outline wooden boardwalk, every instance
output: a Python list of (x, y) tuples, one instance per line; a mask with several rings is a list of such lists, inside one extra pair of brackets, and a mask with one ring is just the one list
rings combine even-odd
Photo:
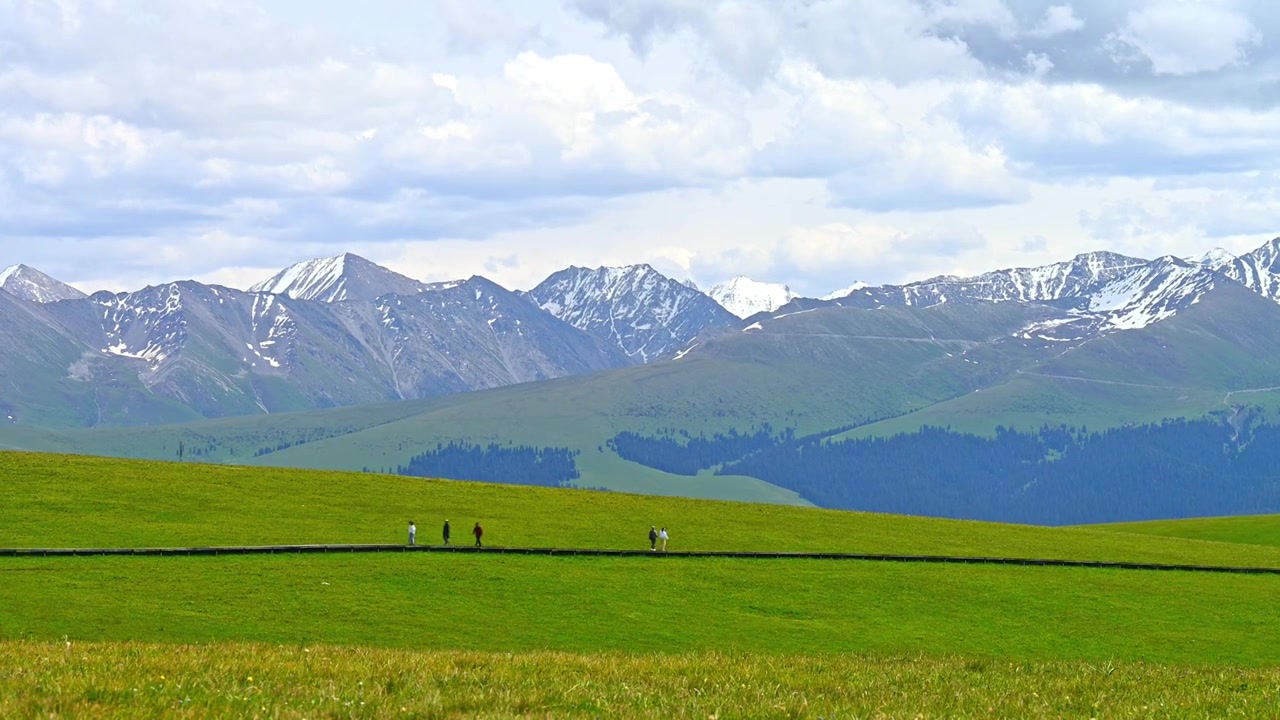
[(1091, 568), (1129, 570), (1203, 572), (1245, 574), (1280, 575), (1280, 568), (1215, 566), (1125, 562), (996, 557), (808, 552), (692, 551), (662, 551), (574, 548), (536, 548), (489, 546), (480, 548), (464, 545), (457, 546), (381, 544), (305, 544), (295, 545), (144, 548), (0, 548), (0, 557), (171, 556), (199, 556), (277, 554), (426, 552), (432, 553), (528, 555), (564, 557), (642, 557), (657, 560), (676, 560), (686, 558), (706, 558), (768, 560), (821, 560), (1002, 565)]

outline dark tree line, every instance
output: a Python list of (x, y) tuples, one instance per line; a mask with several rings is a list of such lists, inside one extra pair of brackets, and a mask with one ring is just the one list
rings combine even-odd
[(446, 444), (437, 444), (436, 448), (413, 456), (407, 463), (393, 470), (398, 474), (412, 476), (496, 482), (511, 484), (568, 487), (580, 476), (574, 458), (580, 453), (566, 448), (537, 448), (529, 446), (500, 446), (492, 443), (484, 447), (456, 441)]
[(900, 436), (831, 442), (801, 442), (764, 449), (720, 468), (719, 473), (749, 475), (792, 490), (824, 507), (1042, 524), (1067, 524), (1280, 511), (1280, 426), (1254, 426), (1243, 439), (1229, 425), (1215, 420), (1175, 421), (1095, 432), (1063, 427), (1044, 427), (1031, 433), (999, 428), (993, 437), (980, 437), (931, 426)]
[(673, 474), (691, 476), (695, 475), (701, 470), (711, 468), (743, 457), (753, 452), (794, 441), (794, 430), (789, 428), (776, 435), (769, 424), (765, 423), (760, 428), (741, 435), (734, 427), (727, 434), (717, 433), (709, 438), (702, 434), (694, 436), (685, 430), (663, 429), (656, 436), (648, 437), (629, 431), (620, 432), (607, 442), (608, 446), (624, 459)]

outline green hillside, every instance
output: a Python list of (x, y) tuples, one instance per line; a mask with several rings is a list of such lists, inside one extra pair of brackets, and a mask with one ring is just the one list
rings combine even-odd
[(1058, 568), (907, 564), (846, 561), (512, 556), (431, 553), (187, 557), (1, 558), (0, 638), (61, 639), (195, 643), (252, 641), (279, 644), (317, 643), (447, 650), (667, 653), (707, 651), (817, 655), (867, 653), (882, 656), (959, 656), (1037, 661), (1074, 660), (1265, 666), (1280, 662), (1280, 627), (1273, 621), (1277, 577)]
[(1280, 515), (1255, 515), (1249, 516), (1195, 518), (1188, 519), (1107, 524), (1084, 526), (1096, 530), (1218, 542), (1238, 543), (1263, 546), (1280, 546)]
[(0, 452), (0, 504), (7, 509), (0, 531), (0, 547), (121, 547), (320, 543), (402, 543), (408, 519), (418, 521), (420, 542), (436, 542), (438, 525), (450, 518), (456, 536), (465, 539), (472, 522), (483, 521), (490, 544), (526, 547), (642, 548), (649, 525), (668, 526), (673, 536), (672, 549), (791, 551), (974, 555), (1280, 567), (1280, 549), (1109, 533), (1090, 529), (1049, 528), (704, 500), (435, 480), (382, 475)]
[(607, 444), (620, 431), (651, 434), (666, 430), (700, 435), (769, 426), (801, 435), (832, 433), (839, 437), (892, 436), (930, 425), (988, 434), (997, 426), (1034, 428), (1046, 423), (1098, 429), (1172, 418), (1229, 417), (1245, 404), (1272, 416), (1280, 405), (1280, 316), (1269, 301), (1238, 287), (1217, 289), (1169, 321), (1064, 348), (1055, 343), (1024, 340), (1018, 330), (1055, 314), (1052, 309), (1011, 303), (880, 309), (826, 308), (763, 320), (752, 328), (706, 338), (685, 358), (643, 366), (411, 402), (232, 418), (148, 428), (47, 431), (21, 427), (0, 428), (0, 447), (156, 459), (174, 459), (180, 442), (194, 460), (222, 463), (349, 470), (395, 469), (425, 449), (453, 441), (559, 447), (578, 453), (579, 485), (650, 494), (806, 504), (797, 494), (752, 477), (672, 474), (622, 459)]
[[(845, 561), (514, 556), (441, 553), (340, 554), (189, 557), (0, 558), (0, 638), (198, 642), (330, 643), (432, 649), (665, 652), (860, 653), (1052, 660), (1138, 661), (1259, 666), (1275, 663), (1280, 630), (1270, 619), (1275, 577), (1010, 566), (905, 564)], [(483, 520), (491, 545), (643, 548), (649, 524), (668, 526), (674, 549), (831, 550), (1187, 562), (1280, 567), (1280, 548), (1077, 529), (1056, 529), (839, 512), (774, 506), (320, 472), (0, 453), (6, 521), (0, 529), (0, 546), (187, 545), (290, 542), (401, 542), (407, 518), (419, 521), (421, 541), (434, 541), (435, 524), (447, 514), (461, 538), (473, 520)]]

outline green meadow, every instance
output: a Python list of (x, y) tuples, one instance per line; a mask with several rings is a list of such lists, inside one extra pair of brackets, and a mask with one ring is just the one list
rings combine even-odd
[(676, 652), (723, 651), (809, 655), (866, 652), (881, 654), (923, 653), (1031, 660), (1137, 661), (1262, 667), (1280, 660), (1280, 626), (1274, 620), (1279, 577), (1057, 568), (905, 564), (854, 561), (482, 556), (471, 554), (398, 553), (167, 558), (121, 557), (0, 559), (0, 637), (13, 638), (209, 643), (214, 642), (317, 643), (444, 650), (611, 652)]
[(1098, 530), (1149, 535), (1164, 537), (1235, 543), (1263, 546), (1280, 546), (1280, 515), (1267, 515), (1197, 518), (1173, 520), (1107, 524), (1087, 526)]
[[(938, 565), (832, 560), (480, 555), (449, 553), (334, 554), (245, 556), (0, 558), (0, 715), (254, 714), (266, 717), (635, 716), (1050, 716), (1098, 713), (1108, 717), (1251, 716), (1276, 711), (1280, 632), (1274, 611), (1280, 576), (981, 565)], [(1121, 528), (1044, 528), (701, 500), (431, 480), (367, 474), (0, 453), (0, 547), (128, 547), (303, 543), (399, 543), (410, 518), (419, 523), (419, 542), (437, 543), (438, 524), (449, 517), (459, 542), (476, 519), (485, 524), (487, 543), (507, 546), (640, 548), (650, 525), (667, 526), (675, 549), (831, 551), (1002, 556), (1280, 567), (1280, 547), (1241, 540), (1173, 537)]]
[(408, 520), (417, 521), (419, 543), (438, 543), (442, 521), (450, 519), (456, 542), (466, 542), (473, 522), (482, 521), (488, 544), (522, 547), (648, 548), (646, 534), (651, 524), (669, 528), (672, 550), (741, 550), (964, 555), (1280, 567), (1280, 548), (1115, 533), (1089, 528), (1050, 528), (708, 500), (436, 480), (361, 473), (124, 460), (82, 456), (0, 453), (0, 507), (5, 507), (5, 520), (0, 526), (0, 547), (163, 547), (335, 543), (396, 543), (405, 541)]

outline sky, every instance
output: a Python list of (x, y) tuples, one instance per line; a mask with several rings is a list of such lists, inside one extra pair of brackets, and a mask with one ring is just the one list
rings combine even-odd
[(705, 287), (736, 275), (786, 284), (804, 295), (821, 295), (859, 280), (879, 284), (1053, 262), (1100, 248), (1140, 256), (1197, 256), (1217, 246), (1243, 253), (1280, 233), (1280, 6), (1272, 0), (362, 0), (0, 0), (0, 266), (23, 262), (86, 290), (128, 290), (183, 278), (244, 288), (299, 260), (352, 252), (425, 282), (483, 275), (511, 289), (527, 289), (563, 267), (644, 264)]

